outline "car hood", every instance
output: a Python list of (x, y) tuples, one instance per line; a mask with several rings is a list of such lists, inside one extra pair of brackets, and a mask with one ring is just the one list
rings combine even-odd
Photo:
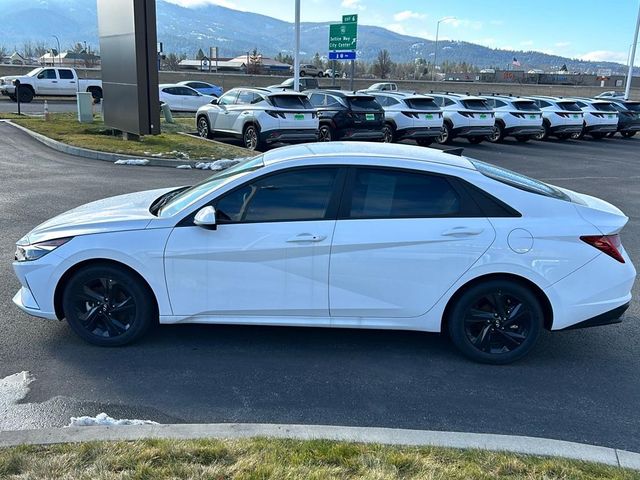
[(148, 210), (153, 201), (163, 194), (176, 189), (172, 187), (128, 194), (107, 198), (82, 205), (46, 221), (35, 228), (17, 243), (22, 244), (32, 244), (59, 238), (100, 233), (145, 229), (153, 218), (157, 218)]

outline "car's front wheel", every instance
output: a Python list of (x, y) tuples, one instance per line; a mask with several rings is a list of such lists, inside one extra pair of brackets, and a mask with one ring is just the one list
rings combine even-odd
[(498, 280), (490, 280), (473, 286), (464, 292), (457, 300), (450, 312), (448, 319), (448, 331), (453, 342), (464, 355), (478, 362), (494, 364), (506, 364), (522, 358), (533, 348), (544, 324), (544, 314), (539, 301), (530, 289), (514, 281)]
[(386, 143), (393, 143), (395, 139), (395, 132), (392, 125), (388, 124), (385, 124), (382, 129), (383, 137), (383, 142)]
[(442, 128), (441, 135), (437, 137), (437, 142), (440, 144), (448, 144), (451, 142), (452, 138), (452, 130), (451, 126), (447, 123), (444, 123)]
[(62, 305), (65, 318), (74, 332), (87, 342), (101, 346), (120, 346), (133, 342), (144, 335), (157, 317), (153, 294), (142, 280), (124, 268), (107, 264), (97, 264), (81, 268), (70, 278), (63, 292)]
[(200, 116), (197, 121), (197, 128), (199, 136), (203, 138), (211, 139), (213, 138), (213, 134), (211, 131), (209, 122), (206, 116)]
[(318, 136), (318, 141), (321, 142), (328, 142), (332, 141), (334, 136), (331, 127), (328, 125), (322, 125), (319, 127)]
[(243, 134), (243, 139), (245, 147), (250, 150), (259, 150), (262, 146), (260, 139), (258, 128), (254, 124), (250, 124), (245, 127)]

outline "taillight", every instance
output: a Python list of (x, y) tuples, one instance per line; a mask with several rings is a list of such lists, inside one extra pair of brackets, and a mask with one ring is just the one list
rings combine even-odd
[(418, 114), (414, 112), (407, 111), (403, 111), (402, 114), (408, 117), (413, 118), (419, 118), (419, 114)]
[(275, 118), (281, 118), (286, 119), (286, 115), (282, 112), (267, 110), (266, 113)]
[(590, 245), (613, 258), (621, 263), (626, 263), (620, 251), (622, 245), (621, 242), (620, 237), (617, 233), (613, 235), (607, 235), (581, 236), (580, 239)]
[(458, 113), (465, 117), (469, 118), (473, 118), (473, 113), (470, 112), (460, 111)]

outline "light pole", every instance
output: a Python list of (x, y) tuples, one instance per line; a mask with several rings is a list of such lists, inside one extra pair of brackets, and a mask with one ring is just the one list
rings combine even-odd
[(437, 21), (436, 38), (435, 42), (434, 61), (434, 68), (432, 76), (432, 80), (435, 80), (436, 71), (437, 63), (438, 37), (439, 37), (439, 27), (440, 23), (450, 21), (448, 20), (453, 20), (457, 17), (449, 16), (441, 19)]
[(299, 58), (300, 46), (300, 0), (295, 0), (295, 40), (294, 63), (294, 91), (300, 91), (299, 86), (300, 62)]
[(629, 98), (633, 71), (635, 58), (636, 48), (638, 41), (638, 36), (640, 28), (640, 3), (639, 5), (638, 14), (636, 26), (629, 63), (629, 67), (627, 77), (624, 100), (628, 100)]
[[(61, 52), (60, 51), (60, 42), (58, 36), (54, 35), (51, 36), (56, 39), (57, 43), (57, 47), (58, 47), (57, 51), (58, 55), (58, 64), (60, 65), (61, 62), (60, 57)], [(53, 65), (55, 65), (55, 56), (53, 60)]]

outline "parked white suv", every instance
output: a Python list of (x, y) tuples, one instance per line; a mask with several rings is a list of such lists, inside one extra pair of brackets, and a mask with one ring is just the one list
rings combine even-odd
[(416, 140), (420, 146), (428, 146), (441, 135), (444, 120), (442, 112), (432, 97), (409, 92), (399, 92), (362, 90), (362, 92), (373, 96), (384, 109), (385, 117), (385, 124), (383, 128), (384, 141), (388, 143), (408, 139)]
[(317, 113), (305, 95), (297, 92), (281, 91), (273, 91), (263, 88), (235, 88), (198, 110), (196, 116), (196, 122), (199, 136), (212, 139), (214, 135), (242, 138), (246, 148), (253, 150), (260, 149), (265, 145), (282, 142), (286, 143), (317, 142), (319, 122)]
[(442, 134), (437, 138), (439, 144), (449, 144), (454, 137), (464, 137), (471, 143), (480, 143), (488, 136), (492, 134), (495, 121), (494, 112), (482, 97), (463, 94), (433, 92), (428, 94), (443, 111), (444, 120)]
[(571, 99), (583, 110), (583, 128), (581, 132), (571, 135), (575, 139), (580, 139), (589, 134), (593, 139), (601, 139), (611, 133), (616, 133), (618, 126), (618, 110), (609, 101), (603, 100), (597, 100), (579, 97)]
[(574, 101), (562, 98), (557, 98), (545, 96), (532, 96), (528, 97), (535, 102), (537, 106), (541, 109), (543, 118), (543, 131), (535, 138), (538, 140), (544, 140), (552, 135), (561, 140), (568, 139), (573, 134), (580, 134), (583, 127), (583, 114), (582, 110)]
[(493, 109), (495, 116), (495, 124), (493, 128), (493, 133), (486, 138), (493, 143), (498, 143), (503, 141), (505, 137), (510, 136), (515, 137), (518, 142), (525, 142), (536, 136), (540, 135), (543, 130), (542, 125), (543, 121), (540, 109), (531, 99), (510, 96), (493, 94), (483, 96), (489, 106)]
[[(325, 73), (321, 69), (312, 64), (301, 64), (299, 68), (300, 76), (323, 77)], [(294, 68), (292, 65), (289, 70), (293, 73), (294, 72)]]

